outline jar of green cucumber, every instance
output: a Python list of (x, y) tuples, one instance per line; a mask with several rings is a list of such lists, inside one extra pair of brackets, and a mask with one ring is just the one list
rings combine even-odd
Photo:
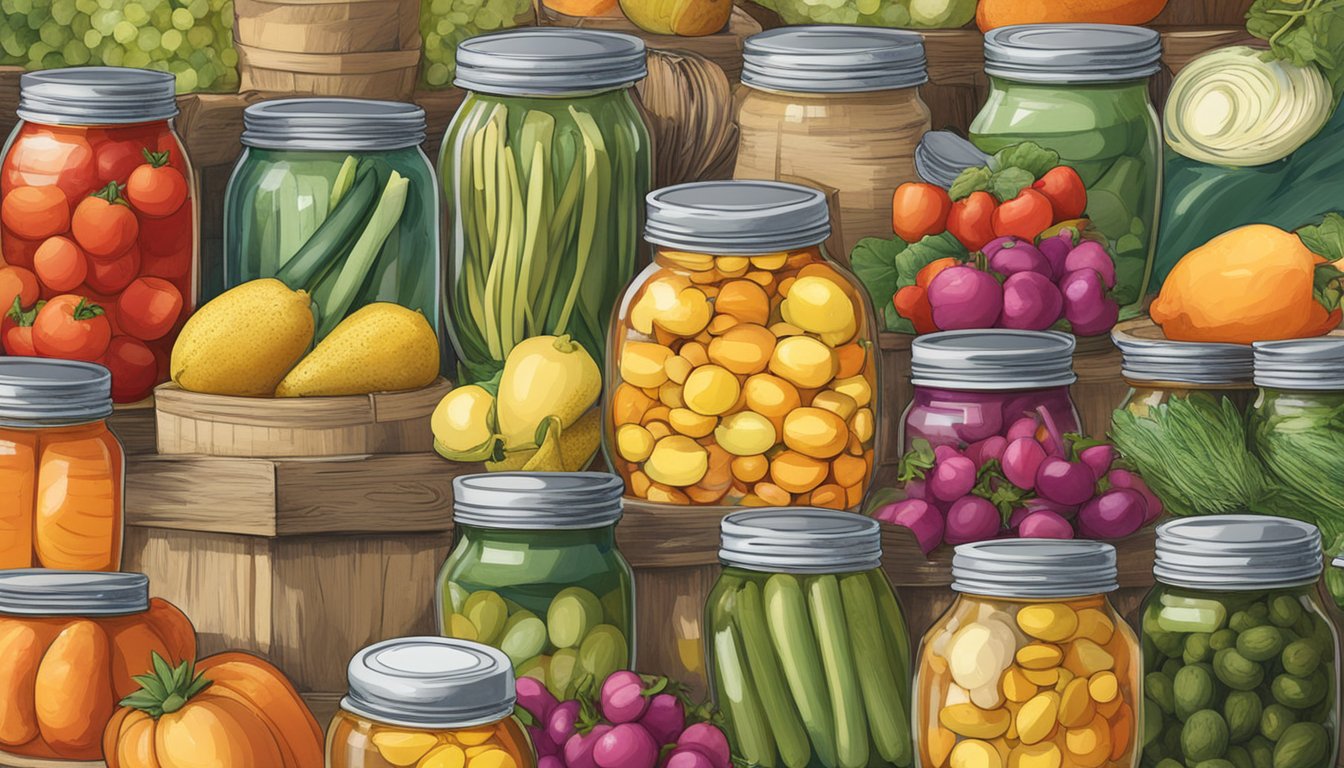
[(1183, 518), (1158, 527), (1154, 571), (1156, 584), (1141, 608), (1144, 690), (1142, 767), (1153, 768), (1214, 765), (1325, 768), (1334, 765), (1338, 751), (1338, 638), (1317, 590), (1323, 564), (1320, 533), (1310, 524), (1271, 516), (1231, 515)]
[(735, 754), (748, 764), (784, 768), (905, 768), (914, 764), (909, 715), (910, 653), (907, 629), (897, 598), (880, 565), (882, 554), (878, 521), (852, 513), (803, 507), (758, 509), (730, 514), (722, 519), (719, 558), (724, 567), (706, 602), (706, 647), (711, 691)]
[(621, 515), (623, 482), (614, 475), (595, 472), (563, 473), (524, 473), (502, 472), (459, 477), (454, 480), (455, 545), (440, 570), (435, 608), (440, 632), (445, 636), (484, 643), (502, 649), (512, 661), (517, 675), (537, 678), (560, 699), (571, 698), (587, 679), (602, 681), (612, 672), (633, 666), (635, 646), (633, 573), (615, 544), (615, 526)]

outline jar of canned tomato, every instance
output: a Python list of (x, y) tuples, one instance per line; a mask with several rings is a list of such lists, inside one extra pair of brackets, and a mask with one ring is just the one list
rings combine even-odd
[(192, 193), (191, 170), (172, 123), (177, 111), (172, 73), (109, 67), (88, 67), (25, 73), (20, 81), (19, 122), (6, 145), (0, 177), (0, 299), (8, 301), (4, 347), (7, 354), (97, 361), (111, 370), (113, 399), (119, 403), (140, 400), (168, 376), (168, 354), (195, 300), (197, 208)]

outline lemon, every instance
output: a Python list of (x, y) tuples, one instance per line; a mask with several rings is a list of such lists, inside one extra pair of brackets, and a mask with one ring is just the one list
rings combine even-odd
[(542, 335), (530, 338), (515, 346), (506, 359), (499, 386), (496, 406), (498, 426), (508, 450), (536, 445), (538, 428), (549, 416), (558, 418), (561, 427), (567, 428), (581, 417), (597, 400), (601, 391), (601, 373), (593, 359), (582, 347), (567, 336)]
[(170, 371), (172, 380), (187, 391), (226, 395), (271, 397), (280, 382), (311, 345), (314, 332), (314, 321), (308, 294), (303, 291), (292, 291), (279, 280), (265, 278), (238, 285), (202, 306), (185, 324), (171, 352)]
[(495, 399), (488, 391), (477, 385), (467, 385), (451, 390), (437, 405), (431, 417), (431, 427), (434, 437), (434, 447), (442, 456), (457, 461), (482, 461), (493, 456), (495, 452), (494, 417)]
[(644, 466), (644, 471), (653, 481), (675, 487), (684, 487), (694, 485), (702, 479), (708, 470), (708, 451), (689, 437), (678, 435), (672, 435), (663, 438), (657, 442)]
[(305, 357), (285, 376), (275, 389), (276, 397), (353, 395), (418, 389), (433, 383), (438, 376), (440, 365), (438, 337), (423, 314), (390, 302), (375, 302), (359, 309), (344, 319)]
[(641, 462), (647, 459), (653, 450), (654, 439), (651, 433), (641, 425), (635, 424), (624, 424), (616, 430), (616, 439), (617, 451), (622, 458), (631, 462)]

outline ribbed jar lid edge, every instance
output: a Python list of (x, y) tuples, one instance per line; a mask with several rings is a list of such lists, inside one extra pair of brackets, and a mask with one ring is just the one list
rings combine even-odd
[(759, 255), (819, 245), (829, 237), (831, 232), (829, 208), (824, 194), (809, 187), (783, 182), (759, 180), (727, 180), (684, 183), (655, 190), (647, 194), (644, 239), (652, 245), (699, 253), (722, 255)]
[(1076, 341), (1072, 335), (1054, 331), (1039, 332), (998, 329), (935, 332), (916, 337), (911, 345), (911, 380), (914, 385), (957, 390), (981, 391), (1024, 390), (1069, 386), (1078, 379), (1072, 368), (1072, 359)]
[(810, 507), (765, 507), (727, 514), (721, 521), (720, 563), (726, 566), (767, 573), (828, 574), (869, 571), (880, 567), (882, 555), (880, 525), (876, 520), (857, 513)]
[(16, 112), (20, 119), (41, 124), (70, 125), (127, 125), (169, 120), (177, 115), (175, 75), (155, 70), (117, 67), (72, 67), (24, 73), (20, 78), (19, 102)]
[(244, 130), (240, 138), (242, 145), (263, 149), (281, 149), (354, 152), (387, 151), (421, 146), (426, 138), (427, 125), (425, 109), (413, 104), (386, 100), (325, 97), (310, 97), (266, 100), (247, 106), (243, 111)]
[(70, 571), (37, 568), (0, 570), (0, 614), (31, 616), (117, 616), (141, 613), (149, 609), (149, 592), (148, 577), (141, 573), (119, 572)]
[(512, 662), (503, 651), (477, 642), (433, 636), (416, 636), (388, 639), (363, 648), (353, 656), (347, 668), (348, 691), (339, 704), (343, 710), (378, 722), (412, 728), (447, 730), (474, 727), (500, 721), (512, 715), (516, 700)]
[(577, 530), (601, 528), (615, 525), (622, 516), (624, 483), (618, 476), (602, 472), (489, 472), (456, 477), (453, 482), (454, 492), (453, 520), (457, 524), (498, 530)]
[(1269, 515), (1218, 515), (1175, 519), (1158, 526), (1153, 573), (1156, 580), (1169, 585), (1197, 589), (1221, 589), (1231, 591), (1250, 591), (1298, 586), (1314, 583), (1320, 576), (1324, 567), (1320, 531), (1308, 523)]
[(992, 597), (1057, 599), (1081, 597), (1112, 592), (1119, 588), (1115, 548), (1110, 544), (1087, 540), (1026, 539), (1001, 539), (959, 545), (955, 548), (952, 566), (952, 589), (958, 592)]

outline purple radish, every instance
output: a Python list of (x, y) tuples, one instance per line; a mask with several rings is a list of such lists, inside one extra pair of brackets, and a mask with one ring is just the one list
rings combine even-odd
[(1003, 436), (995, 435), (974, 443), (966, 448), (965, 455), (973, 461), (977, 469), (992, 461), (1000, 461), (1008, 442)]
[(936, 461), (941, 461), (950, 458), (961, 456), (963, 454), (955, 448), (949, 445), (939, 445), (933, 448), (934, 457)]
[(1160, 499), (1146, 484), (1139, 476), (1128, 470), (1116, 468), (1107, 473), (1107, 480), (1113, 488), (1125, 488), (1137, 491), (1144, 497), (1146, 502), (1144, 524), (1150, 523), (1160, 517), (1163, 511), (1163, 505)]
[(1025, 507), (1013, 509), (1010, 515), (1008, 522), (1008, 528), (1011, 532), (1015, 533), (1022, 520), (1032, 513), (1032, 510)]
[(636, 721), (643, 716), (650, 701), (644, 695), (644, 682), (636, 673), (629, 671), (618, 671), (609, 675), (602, 685), (600, 695), (600, 709), (606, 720), (613, 724), (622, 724)]
[(1013, 422), (1009, 427), (1005, 435), (1006, 440), (1010, 443), (1016, 439), (1024, 437), (1035, 438), (1036, 432), (1039, 426), (1038, 421), (1034, 418), (1029, 416), (1020, 418)]
[(945, 269), (933, 278), (928, 287), (927, 293), (935, 325), (942, 330), (991, 328), (997, 320), (1003, 305), (1003, 292), (999, 283), (992, 275), (969, 266), (957, 266)]
[(1063, 295), (1063, 313), (1077, 335), (1095, 335), (1105, 330), (1104, 326), (1109, 322), (1113, 325), (1112, 314), (1118, 315), (1118, 305), (1106, 296), (1106, 291), (1101, 274), (1090, 268), (1067, 272), (1058, 285)]
[(1060, 318), (1063, 306), (1063, 299), (1059, 289), (1046, 275), (1034, 271), (1013, 273), (1003, 283), (1003, 305), (997, 327), (1021, 330), (1039, 331), (1048, 329)]
[(663, 766), (667, 768), (714, 768), (714, 764), (709, 757), (694, 748), (686, 747), (680, 747), (671, 752)]
[(1041, 240), (1036, 246), (1039, 251), (1049, 264), (1051, 268), (1051, 279), (1057, 281), (1067, 272), (1064, 265), (1067, 255), (1074, 247), (1074, 238), (1072, 232), (1062, 232), (1055, 236)]
[(999, 408), (983, 404), (974, 404), (958, 410), (957, 415), (961, 418), (961, 422), (953, 425), (957, 438), (961, 441), (969, 444), (1002, 433), (1002, 414)]
[(1027, 512), (1044, 511), (1049, 511), (1067, 520), (1071, 520), (1077, 513), (1078, 509), (1077, 505), (1064, 505), (1042, 498), (1035, 498), (1029, 499), (1024, 503)]
[(659, 757), (659, 747), (646, 729), (636, 723), (623, 723), (614, 727), (597, 740), (593, 749), (593, 761), (600, 768), (656, 768)]
[(521, 677), (516, 680), (515, 687), (517, 704), (533, 716), (536, 721), (544, 723), (549, 719), (553, 710), (559, 703), (542, 682), (534, 678), (528, 677)]
[(1001, 527), (1001, 517), (996, 507), (986, 499), (976, 496), (966, 496), (953, 503), (949, 510), (945, 526), (945, 539), (948, 544), (955, 545), (995, 538)]
[(531, 739), (536, 750), (539, 755), (551, 755), (556, 753), (558, 748), (545, 729), (537, 726), (527, 726), (526, 729)]
[(1117, 302), (1107, 296), (1102, 301), (1099, 313), (1093, 318), (1070, 323), (1071, 330), (1078, 336), (1097, 336), (1105, 334), (1113, 328), (1119, 319), (1119, 306)]
[(1039, 469), (1043, 461), (1047, 458), (1046, 451), (1034, 437), (1019, 437), (1008, 443), (1005, 449), (1000, 464), (1005, 478), (1014, 485), (1025, 490), (1034, 490)]
[(966, 495), (975, 486), (977, 470), (975, 463), (967, 457), (957, 454), (938, 461), (927, 478), (928, 489), (936, 499), (945, 502), (952, 502)]
[(986, 257), (989, 268), (1002, 275), (1009, 276), (1021, 273), (1033, 273), (1041, 275), (1049, 281), (1052, 273), (1051, 265), (1036, 247), (1027, 242), (1010, 236), (998, 238), (987, 245), (982, 250)]
[(570, 700), (557, 705), (546, 722), (546, 732), (553, 744), (565, 744), (575, 732), (580, 712), (580, 705), (578, 701)]
[(903, 488), (904, 494), (907, 498), (920, 499), (924, 499), (928, 498), (927, 487), (927, 482), (923, 479), (913, 479), (905, 483)]
[(1081, 532), (1087, 537), (1101, 539), (1113, 539), (1125, 537), (1137, 531), (1144, 523), (1146, 502), (1138, 491), (1124, 488), (1113, 488), (1084, 505), (1078, 514), (1077, 521)]
[(1055, 456), (1048, 456), (1039, 465), (1035, 480), (1035, 489), (1039, 495), (1057, 503), (1067, 505), (1082, 504), (1095, 494), (1096, 479), (1090, 467), (1080, 462), (1074, 463)]
[(1077, 270), (1090, 269), (1095, 270), (1100, 276), (1107, 289), (1114, 288), (1116, 281), (1116, 274), (1114, 262), (1104, 245), (1095, 241), (1087, 240), (1080, 243), (1069, 251), (1064, 262), (1064, 270), (1066, 274)]
[(709, 758), (713, 768), (731, 768), (731, 752), (727, 739), (720, 729), (710, 723), (697, 723), (688, 727), (679, 737), (677, 741), (678, 748), (689, 748), (699, 752)]
[(1115, 459), (1115, 450), (1110, 444), (1102, 444), (1088, 447), (1079, 452), (1079, 459), (1091, 469), (1095, 478), (1099, 480), (1106, 475)]
[(938, 547), (942, 540), (944, 529), (944, 522), (941, 512), (932, 505), (922, 499), (907, 499), (882, 507), (874, 516), (881, 521), (906, 527), (913, 533), (921, 549), (926, 555)]
[(593, 757), (594, 749), (599, 739), (613, 729), (611, 725), (601, 724), (596, 726), (586, 734), (575, 733), (564, 743), (563, 756), (567, 768), (598, 768)]
[(537, 768), (567, 768), (562, 758), (554, 755), (544, 755), (539, 758)]
[(644, 714), (639, 721), (660, 746), (673, 743), (685, 727), (685, 707), (677, 696), (666, 693), (661, 693), (652, 697)]
[(1018, 526), (1018, 535), (1023, 538), (1066, 539), (1074, 539), (1074, 531), (1069, 522), (1057, 514), (1047, 510), (1038, 510), (1029, 513), (1023, 517)]

